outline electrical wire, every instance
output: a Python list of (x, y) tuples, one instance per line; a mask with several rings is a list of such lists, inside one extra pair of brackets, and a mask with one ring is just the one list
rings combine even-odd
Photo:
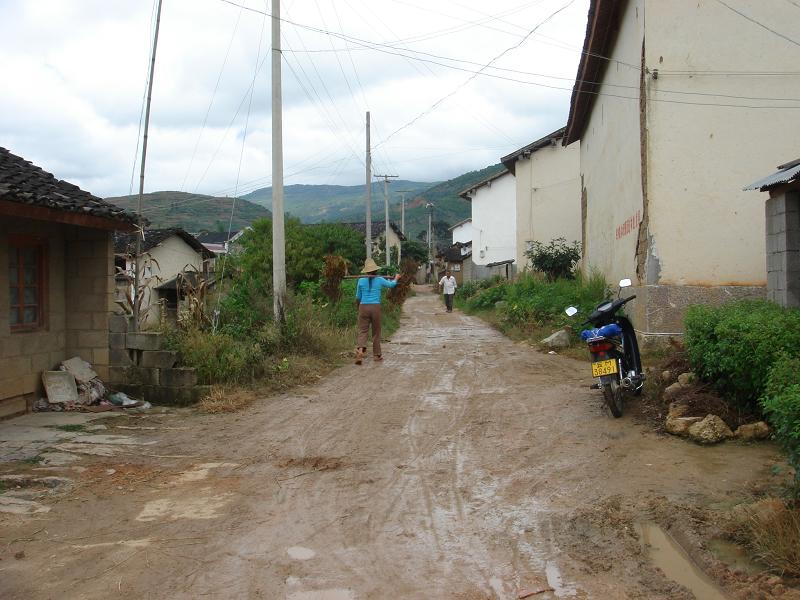
[(191, 158), (182, 182), (180, 189), (181, 191), (185, 190), (185, 186), (193, 165), (199, 146), (201, 140), (206, 127), (211, 110), (214, 103), (222, 76), (227, 64), (230, 53), (239, 25), (243, 11), (243, 9), (240, 9), (226, 51), (224, 58), (217, 77), (213, 92), (202, 123), (201, 128), (196, 141)]
[(489, 67), (495, 62), (510, 52), (518, 48), (538, 29), (571, 5), (576, 0), (569, 0), (567, 3), (552, 13), (528, 32), (528, 34), (515, 44), (507, 48), (493, 58), (483, 67), (464, 81), (452, 91), (441, 98), (428, 108), (410, 121), (400, 127), (387, 137), (380, 144), (384, 144), (401, 131), (411, 126), (428, 114), (429, 114), (449, 98), (454, 95), (474, 79), (485, 69)]
[[(139, 121), (137, 134), (137, 138), (132, 167), (130, 184), (129, 189), (129, 195), (133, 193), (136, 167), (139, 159), (139, 150), (142, 134), (142, 130), (146, 101), (147, 92), (149, 81), (149, 67), (152, 55), (152, 45), (148, 43), (148, 56), (145, 80), (141, 104)], [(153, 0), (150, 22), (150, 32), (149, 39), (152, 39), (154, 32), (154, 24), (157, 0)]]
[(800, 42), (797, 41), (775, 30), (753, 18), (732, 7), (723, 0), (716, 0), (716, 1), (735, 13), (754, 24), (795, 45), (800, 46)]

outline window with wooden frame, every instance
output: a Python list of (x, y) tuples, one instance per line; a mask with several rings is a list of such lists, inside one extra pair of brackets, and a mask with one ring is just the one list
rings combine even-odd
[(11, 331), (29, 331), (45, 327), (46, 269), (46, 245), (42, 239), (30, 237), (13, 236), (9, 238), (8, 251), (9, 313), (9, 322)]

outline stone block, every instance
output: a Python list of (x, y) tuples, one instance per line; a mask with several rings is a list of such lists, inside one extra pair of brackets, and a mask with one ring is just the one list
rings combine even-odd
[(17, 335), (3, 338), (2, 346), (0, 344), (0, 356), (5, 357), (14, 357), (22, 354), (22, 339)]
[(111, 348), (109, 351), (109, 364), (116, 366), (128, 366), (133, 365), (133, 361), (132, 361), (128, 350), (123, 348)]
[(20, 396), (24, 393), (24, 382), (22, 377), (12, 377), (0, 380), (0, 399), (9, 398)]
[(139, 365), (142, 367), (149, 367), (163, 369), (172, 369), (177, 361), (178, 353), (173, 351), (143, 351), (141, 357)]
[(108, 340), (107, 339), (107, 333), (102, 330), (98, 331), (82, 331), (78, 333), (78, 347), (82, 349), (95, 348), (102, 348), (107, 347)]
[(126, 372), (126, 367), (122, 366), (113, 366), (113, 365), (108, 368), (108, 376), (107, 383), (114, 385), (123, 384), (127, 383)]
[(148, 350), (152, 351), (156, 350), (160, 350), (162, 341), (162, 333), (146, 332), (139, 332), (137, 333), (128, 333), (126, 336), (126, 345), (128, 349), (144, 350)]
[(104, 365), (110, 365), (110, 353), (108, 348), (94, 348), (91, 352), (92, 359), (91, 362), (93, 366)]
[(128, 330), (128, 318), (124, 315), (117, 314), (113, 314), (109, 316), (109, 330), (111, 333), (122, 334), (126, 333)]
[(92, 313), (84, 312), (73, 312), (68, 315), (67, 322), (69, 328), (75, 330), (90, 330), (93, 328), (92, 319)]
[(25, 413), (27, 410), (27, 404), (25, 396), (17, 396), (12, 398), (0, 400), (0, 418), (5, 418)]
[(210, 386), (180, 387), (156, 386), (147, 386), (144, 390), (144, 395), (147, 401), (158, 405), (185, 406), (195, 404), (210, 393)]
[(109, 348), (114, 349), (123, 349), (127, 348), (126, 343), (126, 333), (108, 333), (108, 344)]
[(160, 369), (160, 384), (167, 387), (194, 387), (197, 383), (197, 375), (195, 369), (191, 368), (169, 368), (167, 369)]
[(92, 314), (92, 329), (99, 330), (108, 330), (108, 313), (104, 312), (100, 312)]
[(152, 385), (156, 386), (160, 384), (159, 369), (145, 368), (137, 366), (127, 367), (126, 376), (126, 383), (146, 385)]

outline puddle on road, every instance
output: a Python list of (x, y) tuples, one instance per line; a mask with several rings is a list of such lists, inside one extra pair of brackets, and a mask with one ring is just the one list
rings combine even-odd
[(718, 560), (722, 561), (733, 570), (738, 570), (750, 576), (757, 575), (765, 569), (750, 558), (746, 549), (736, 543), (726, 540), (717, 538), (710, 541), (708, 545), (710, 550)]
[(553, 593), (558, 597), (569, 597), (577, 595), (577, 590), (574, 586), (564, 583), (562, 576), (555, 562), (549, 560), (546, 565), (545, 571), (548, 585), (553, 589)]
[(646, 552), (652, 563), (660, 569), (666, 577), (682, 585), (692, 592), (696, 598), (703, 600), (727, 600), (727, 598), (702, 570), (698, 568), (682, 548), (665, 532), (657, 525), (650, 523), (637, 523), (636, 528)]

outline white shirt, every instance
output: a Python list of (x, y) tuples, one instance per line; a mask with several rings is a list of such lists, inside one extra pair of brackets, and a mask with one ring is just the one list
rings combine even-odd
[(440, 286), (443, 286), (444, 290), (444, 294), (454, 294), (457, 286), (456, 279), (452, 276), (449, 277), (443, 276), (439, 283)]

